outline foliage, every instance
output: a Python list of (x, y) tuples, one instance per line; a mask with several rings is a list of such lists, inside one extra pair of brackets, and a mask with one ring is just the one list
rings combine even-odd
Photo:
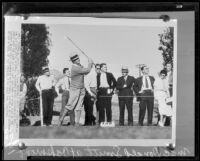
[(174, 45), (173, 47), (174, 28), (173, 27), (169, 27), (165, 29), (164, 32), (165, 33), (159, 34), (160, 41), (160, 45), (158, 49), (162, 51), (163, 61), (163, 66), (164, 66), (169, 63), (172, 65), (173, 68), (173, 55), (174, 57), (173, 49)]
[(22, 24), (22, 30), (21, 49), (22, 61), (23, 59), (22, 66), (22, 71), (27, 78), (27, 76), (40, 75), (42, 70), (42, 67), (48, 65), (48, 63), (47, 56), (48, 56), (50, 52), (48, 48), (50, 44), (50, 40), (48, 36), (49, 34), (48, 30), (47, 32), (47, 27), (43, 24)]
[(46, 24), (22, 24), (21, 37), (21, 61), (22, 59), (21, 68), (22, 72), (27, 80), (27, 88), (28, 86), (27, 94), (27, 98), (25, 108), (26, 106), (25, 111), (27, 115), (39, 115), (39, 99), (35, 99), (39, 97), (39, 94), (35, 87), (35, 84), (37, 76), (41, 75), (43, 66), (47, 66), (49, 62), (47, 58), (50, 53), (49, 47), (51, 42), (50, 43), (48, 28), (44, 25)]

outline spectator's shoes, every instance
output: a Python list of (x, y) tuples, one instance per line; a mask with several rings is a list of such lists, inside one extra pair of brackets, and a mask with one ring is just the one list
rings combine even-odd
[(164, 124), (163, 123), (159, 121), (158, 125), (161, 127), (164, 127)]
[(113, 122), (101, 122), (100, 126), (103, 127), (115, 127), (115, 123)]

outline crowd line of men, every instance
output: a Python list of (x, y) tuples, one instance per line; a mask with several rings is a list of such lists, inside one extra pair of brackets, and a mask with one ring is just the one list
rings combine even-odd
[[(125, 108), (127, 108), (128, 114), (128, 125), (133, 127), (133, 103), (134, 93), (136, 94), (137, 100), (139, 103), (139, 114), (138, 125), (143, 126), (146, 110), (147, 108), (147, 125), (151, 127), (153, 118), (154, 100), (154, 94), (157, 94), (156, 99), (158, 99), (159, 111), (164, 111), (160, 115), (158, 125), (163, 126), (167, 120), (171, 117), (171, 114), (166, 114), (166, 109), (173, 108), (165, 102), (167, 97), (172, 97), (172, 69), (171, 64), (167, 64), (167, 70), (160, 70), (160, 79), (155, 81), (154, 77), (149, 75), (149, 68), (146, 66), (141, 67), (142, 76), (137, 78), (137, 79), (129, 75), (129, 69), (126, 67), (122, 67), (121, 71), (123, 75), (116, 80), (113, 74), (107, 71), (107, 65), (104, 63), (95, 65), (92, 59), (88, 58), (88, 67), (83, 67), (80, 63), (79, 55), (75, 53), (69, 57), (72, 63), (71, 71), (67, 68), (62, 69), (64, 77), (57, 82), (55, 80), (50, 74), (48, 67), (43, 70), (43, 75), (39, 76), (35, 85), (37, 89), (42, 97), (43, 107), (43, 121), (45, 126), (51, 126), (53, 111), (53, 107), (55, 95), (55, 91), (62, 94), (62, 106), (58, 122), (58, 126), (61, 126), (66, 115), (70, 116), (70, 125), (80, 125), (80, 119), (83, 108), (85, 111), (85, 125), (91, 125), (100, 124), (104, 122), (111, 124), (112, 122), (112, 98), (113, 94), (117, 93), (119, 102), (119, 126), (125, 126), (124, 118)], [(96, 107), (96, 115), (93, 114), (94, 104)], [(162, 94), (162, 98), (158, 97)], [(95, 71), (91, 70), (95, 68)]]

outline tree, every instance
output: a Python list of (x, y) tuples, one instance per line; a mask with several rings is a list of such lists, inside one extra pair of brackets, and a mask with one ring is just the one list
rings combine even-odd
[(21, 48), (22, 64), (22, 71), (26, 77), (35, 75), (37, 76), (41, 74), (42, 68), (44, 66), (48, 65), (47, 56), (48, 56), (50, 52), (48, 48), (50, 44), (50, 40), (48, 36), (49, 34), (45, 25), (46, 24), (22, 24), (22, 37), (21, 44), (22, 50)]
[(163, 66), (164, 66), (169, 63), (172, 65), (173, 68), (173, 55), (174, 57), (173, 48), (173, 41), (174, 33), (174, 29), (173, 27), (169, 27), (165, 29), (164, 32), (165, 33), (159, 34), (160, 41), (160, 45), (158, 49), (162, 51), (163, 61)]
[(44, 25), (46, 24), (22, 24), (21, 37), (21, 70), (25, 77), (26, 77), (27, 81), (26, 83), (28, 88), (27, 93), (27, 97), (25, 106), (25, 110), (27, 114), (35, 115), (39, 115), (39, 94), (35, 87), (35, 83), (37, 79), (37, 75), (38, 77), (42, 72), (42, 68), (43, 66), (47, 66), (49, 62), (47, 58), (50, 52), (48, 47), (50, 46), (50, 42), (48, 28)]

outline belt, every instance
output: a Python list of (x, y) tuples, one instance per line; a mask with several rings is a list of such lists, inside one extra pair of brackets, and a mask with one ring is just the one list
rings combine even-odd
[(41, 91), (49, 91), (53, 89), (51, 88), (49, 89), (45, 89)]

